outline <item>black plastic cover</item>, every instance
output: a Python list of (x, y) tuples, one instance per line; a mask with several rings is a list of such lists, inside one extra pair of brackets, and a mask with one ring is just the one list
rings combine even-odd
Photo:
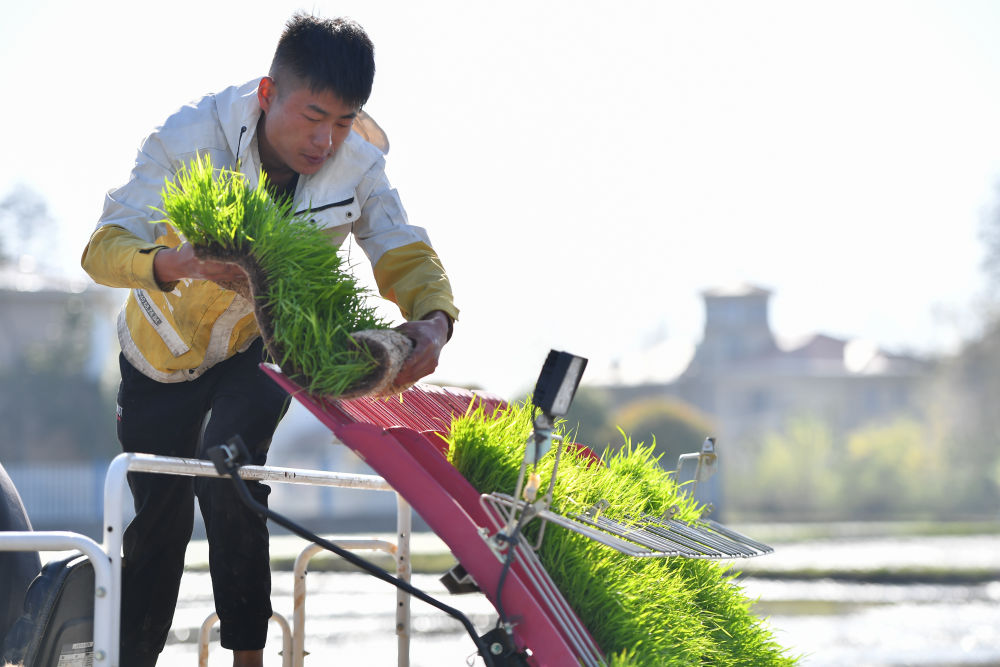
[(564, 417), (568, 411), (588, 360), (562, 351), (550, 350), (539, 376), (533, 395), (533, 404), (544, 413), (553, 417)]
[(33, 667), (89, 667), (93, 662), (94, 570), (87, 556), (76, 555), (65, 559), (48, 563), (32, 583), (25, 596), (23, 613), (10, 629), (3, 643), (3, 660), (15, 664), (29, 665)]

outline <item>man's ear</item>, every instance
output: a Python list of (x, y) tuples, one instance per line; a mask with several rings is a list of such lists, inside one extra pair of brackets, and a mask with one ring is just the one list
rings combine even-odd
[(261, 108), (265, 113), (269, 112), (270, 108), (277, 96), (276, 86), (274, 81), (270, 76), (266, 76), (261, 79), (258, 88), (257, 95), (259, 104)]

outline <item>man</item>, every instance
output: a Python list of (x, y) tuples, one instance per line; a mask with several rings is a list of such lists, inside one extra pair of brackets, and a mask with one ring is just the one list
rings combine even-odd
[[(287, 405), (287, 396), (257, 368), (264, 353), (249, 301), (217, 285), (243, 277), (236, 266), (198, 259), (157, 213), (163, 183), (198, 154), (208, 154), (215, 167), (240, 169), (253, 187), (263, 169), (275, 197), (290, 197), (340, 244), (351, 233), (370, 259), (381, 294), (397, 303), (407, 322), (398, 328), (414, 341), (414, 350), (397, 379), (410, 382), (433, 372), (457, 314), (447, 277), (423, 230), (409, 225), (397, 195), (386, 180), (382, 153), (351, 130), (370, 94), (374, 71), (373, 46), (361, 27), (347, 19), (325, 20), (297, 13), (281, 36), (268, 76), (205, 98), (176, 112), (143, 143), (128, 183), (107, 195), (103, 215), (83, 254), (82, 265), (98, 283), (133, 289), (118, 320), (122, 378), (118, 402), (118, 434), (124, 451), (203, 458), (198, 441), (209, 447), (241, 434), (258, 464), (264, 463), (271, 437)], [(193, 494), (198, 496), (210, 546), (210, 566), (223, 646), (233, 650), (235, 666), (261, 665), (268, 619), (271, 614), (267, 534), (264, 522), (243, 507), (226, 481), (146, 474), (129, 475), (137, 512), (124, 537), (122, 666), (154, 665), (169, 630), (193, 519)], [(252, 493), (264, 503), (269, 489), (255, 482)]]

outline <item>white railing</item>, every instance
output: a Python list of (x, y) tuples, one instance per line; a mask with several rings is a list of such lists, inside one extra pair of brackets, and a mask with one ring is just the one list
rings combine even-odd
[[(276, 612), (271, 615), (271, 620), (278, 624), (282, 632), (282, 667), (292, 667), (294, 659), (293, 650), (292, 630), (284, 616)], [(218, 614), (213, 612), (206, 619), (200, 628), (198, 645), (199, 667), (208, 667), (210, 640), (210, 633), (212, 628), (219, 620)]]
[[(126, 503), (127, 476), (128, 472), (149, 472), (187, 476), (220, 477), (212, 463), (201, 460), (128, 453), (119, 455), (111, 461), (105, 478), (104, 501), (103, 545), (80, 534), (60, 531), (0, 532), (0, 551), (17, 551), (79, 549), (95, 564), (94, 633), (94, 665), (98, 667), (119, 667), (118, 648), (121, 613), (120, 607), (122, 544)], [(378, 476), (263, 466), (246, 466), (240, 469), (242, 479), (272, 482), (326, 486), (395, 492), (387, 482)], [(398, 578), (410, 581), (410, 547), (411, 511), (408, 503), (397, 494), (397, 541), (395, 545), (384, 541), (342, 541), (344, 548), (381, 549), (391, 553), (396, 561)], [(295, 582), (296, 592), (292, 631), (292, 665), (302, 667), (304, 658), (305, 590), (305, 568), (309, 559), (321, 549), (310, 546), (305, 549), (296, 561)], [(398, 655), (398, 667), (407, 667), (409, 663), (410, 616), (410, 596), (398, 589), (396, 607)]]

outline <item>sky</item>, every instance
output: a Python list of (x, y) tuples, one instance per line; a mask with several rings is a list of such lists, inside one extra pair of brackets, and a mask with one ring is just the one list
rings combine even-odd
[[(173, 110), (196, 97), (265, 74), (284, 21), (297, 9), (358, 19), (376, 43), (376, 80), (367, 109), (389, 134), (388, 177), (399, 191), (412, 223), (427, 229), (451, 277), (461, 317), (432, 381), (475, 385), (509, 397), (532, 385), (549, 349), (565, 350), (590, 359), (584, 381), (661, 379), (676, 371), (702, 335), (702, 290), (745, 282), (772, 290), (770, 323), (782, 341), (817, 333), (870, 340), (893, 352), (949, 353), (974, 332), (983, 283), (980, 229), (1000, 190), (1000, 3), (983, 1), (594, 2), (589, 0), (485, 2), (171, 2), (37, 0), (5, 7), (0, 28), (0, 58), (6, 98), (0, 108), (0, 197), (23, 185), (44, 197), (59, 231), (44, 261), (60, 272), (79, 273), (79, 255), (99, 216), (105, 191), (126, 181), (140, 141)], [(361, 280), (370, 281), (370, 268), (358, 265)]]

